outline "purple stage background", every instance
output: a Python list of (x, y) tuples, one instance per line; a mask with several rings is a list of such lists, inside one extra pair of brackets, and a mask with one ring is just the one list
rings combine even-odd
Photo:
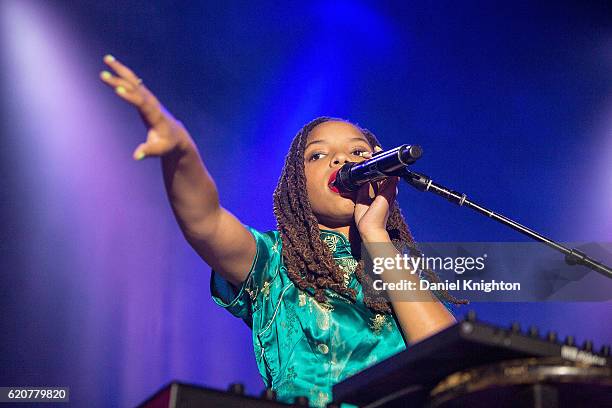
[[(184, 241), (166, 199), (158, 160), (133, 161), (130, 154), (146, 134), (136, 113), (98, 80), (104, 54), (111, 53), (131, 66), (190, 131), (218, 185), (223, 204), (247, 224), (262, 230), (273, 229), (272, 194), (291, 138), (304, 123), (319, 115), (342, 116), (372, 130), (388, 148), (405, 143), (422, 144), (425, 154), (415, 169), (526, 225), (560, 241), (612, 242), (612, 12), (606, 3), (529, 5), (441, 2), (437, 4), (316, 1), (284, 8), (271, 1), (206, 4), (168, 2), (72, 2), (5, 0), (0, 3), (1, 19), (2, 171), (1, 312), (1, 386), (69, 386), (74, 406), (134, 406), (172, 379), (221, 388), (233, 381), (244, 381), (250, 394), (263, 389), (255, 365), (249, 328), (211, 302), (208, 283), (210, 270)], [(472, 304), (484, 320), (506, 325), (515, 320), (597, 343), (612, 342), (611, 302), (601, 303), (534, 303)], [(523, 241), (523, 237), (485, 218), (404, 186), (398, 198), (417, 241)]]

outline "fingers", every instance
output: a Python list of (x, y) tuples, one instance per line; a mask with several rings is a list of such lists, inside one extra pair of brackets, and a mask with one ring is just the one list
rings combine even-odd
[(398, 189), (399, 177), (390, 177), (385, 179), (379, 189), (378, 195), (384, 197), (390, 205), (394, 201), (398, 193)]
[(389, 177), (380, 182), (367, 183), (361, 186), (356, 197), (356, 204), (360, 204), (368, 206), (374, 204), (375, 201), (380, 201), (379, 196), (385, 199), (389, 205), (394, 202), (398, 192), (398, 188), (399, 177)]
[(137, 147), (133, 153), (133, 156), (134, 160), (141, 160), (146, 157), (146, 153), (147, 147), (146, 143), (141, 143), (141, 144), (137, 146)]
[(138, 76), (136, 76), (134, 72), (126, 66), (121, 63), (111, 55), (107, 54), (104, 58), (103, 61), (118, 74), (118, 76), (125, 80), (131, 84), (135, 87), (139, 86), (142, 82)]
[(136, 86), (130, 82), (120, 77), (112, 75), (113, 74), (105, 70), (100, 73), (100, 79), (111, 87), (116, 88), (122, 85), (126, 90), (133, 91), (136, 89)]
[(181, 123), (176, 121), (165, 109), (153, 94), (147, 88), (133, 71), (110, 55), (105, 55), (104, 61), (114, 72), (104, 70), (100, 74), (100, 79), (107, 85), (113, 88), (116, 94), (136, 107), (148, 131), (146, 142), (139, 144), (133, 153), (133, 159), (140, 160), (146, 157), (160, 157), (170, 152), (178, 146), (180, 137), (190, 138), (188, 134), (185, 136), (186, 131)]
[(137, 85), (130, 81), (120, 76), (115, 76), (110, 72), (105, 70), (100, 72), (100, 79), (109, 86), (113, 88), (116, 94), (120, 96), (123, 99), (136, 106), (142, 105), (144, 99), (142, 94), (139, 89), (140, 85)]
[(362, 157), (366, 159), (369, 159), (373, 157), (373, 154), (370, 152), (364, 152), (361, 154), (361, 158)]
[(361, 186), (358, 191), (355, 200), (356, 204), (370, 205), (378, 193), (378, 187), (377, 183), (366, 183)]
[(147, 141), (137, 146), (133, 153), (133, 158), (136, 160), (141, 160), (148, 156), (158, 156), (162, 151), (163, 146), (161, 146), (162, 143), (158, 134), (155, 129), (150, 129), (147, 134)]
[(164, 119), (164, 114), (161, 105), (157, 99), (142, 83), (142, 82), (134, 72), (110, 55), (106, 55), (103, 60), (118, 75), (114, 75), (108, 71), (101, 71), (100, 76), (101, 80), (114, 89), (116, 94), (128, 102), (137, 107), (141, 116), (148, 127), (153, 127), (159, 125)]

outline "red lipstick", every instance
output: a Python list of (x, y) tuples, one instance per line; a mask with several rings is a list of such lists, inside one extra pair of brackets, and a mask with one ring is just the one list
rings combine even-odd
[(338, 170), (335, 170), (330, 176), (328, 182), (328, 187), (334, 192), (338, 194), (340, 194), (340, 192), (336, 186), (334, 184)]

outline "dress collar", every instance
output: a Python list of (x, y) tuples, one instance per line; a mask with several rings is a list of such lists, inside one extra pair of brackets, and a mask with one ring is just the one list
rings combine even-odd
[(351, 248), (350, 242), (344, 234), (333, 231), (327, 230), (320, 230), (320, 235), (321, 239), (328, 247), (332, 253), (333, 258), (337, 258), (352, 257)]

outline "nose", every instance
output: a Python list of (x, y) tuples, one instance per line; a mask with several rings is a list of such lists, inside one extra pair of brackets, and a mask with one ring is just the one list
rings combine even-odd
[(340, 152), (333, 156), (331, 163), (330, 162), (331, 167), (338, 167), (344, 165), (344, 164), (349, 162), (348, 157), (346, 154)]

